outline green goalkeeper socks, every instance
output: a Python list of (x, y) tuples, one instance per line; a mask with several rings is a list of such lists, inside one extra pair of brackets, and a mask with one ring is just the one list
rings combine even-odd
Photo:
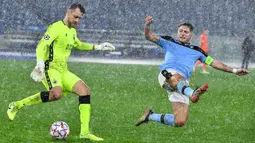
[(83, 135), (85, 135), (89, 133), (89, 129), (90, 115), (91, 105), (89, 104), (80, 104), (79, 107), (80, 114), (81, 130), (80, 134)]
[(38, 104), (42, 102), (40, 94), (40, 93), (41, 92), (37, 93), (22, 100), (16, 102), (15, 104), (18, 108), (19, 109), (20, 109), (24, 106), (28, 106)]

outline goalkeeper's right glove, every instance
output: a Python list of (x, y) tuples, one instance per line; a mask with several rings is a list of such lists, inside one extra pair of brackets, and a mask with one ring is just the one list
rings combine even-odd
[(44, 67), (45, 69), (44, 61), (40, 60), (39, 61), (38, 59), (37, 64), (33, 70), (30, 75), (33, 80), (37, 82), (41, 82), (43, 80), (44, 76)]

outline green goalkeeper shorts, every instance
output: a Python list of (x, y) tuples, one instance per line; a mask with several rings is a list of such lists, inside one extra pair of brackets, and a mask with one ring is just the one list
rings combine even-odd
[(71, 93), (74, 85), (80, 80), (81, 80), (80, 78), (71, 72), (67, 70), (66, 70), (62, 72), (57, 71), (59, 70), (53, 69), (49, 69), (46, 73), (45, 71), (45, 76), (42, 82), (47, 90), (49, 90), (54, 87), (58, 86), (62, 88), (63, 92), (63, 96), (67, 96), (66, 95)]

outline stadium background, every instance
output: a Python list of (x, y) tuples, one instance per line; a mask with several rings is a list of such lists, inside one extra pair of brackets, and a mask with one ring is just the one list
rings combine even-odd
[[(201, 99), (199, 103), (191, 105), (188, 124), (181, 128), (174, 128), (154, 123), (150, 123), (138, 128), (134, 126), (136, 119), (148, 108), (152, 108), (154, 112), (163, 113), (172, 113), (170, 105), (164, 90), (160, 88), (157, 80), (158, 70), (158, 65), (131, 65), (70, 62), (68, 68), (87, 83), (91, 89), (93, 105), (91, 123), (92, 132), (104, 138), (106, 143), (167, 143), (172, 142), (177, 143), (255, 143), (255, 135), (254, 79), (255, 75), (254, 69), (250, 69), (250, 76), (240, 77), (208, 68), (209, 74), (200, 74), (199, 70), (195, 71), (191, 78), (191, 87), (196, 87), (207, 82), (210, 86), (209, 90)], [(117, 53), (99, 52), (73, 52), (72, 57), (79, 61), (84, 61), (84, 57), (94, 63), (96, 59), (100, 62), (111, 60), (118, 64), (127, 61), (143, 61), (151, 64), (155, 61), (163, 61), (162, 52), (149, 42), (144, 39), (143, 32), (144, 19), (148, 15), (152, 15), (154, 19), (153, 31), (163, 35), (176, 32), (177, 25), (181, 22), (190, 21), (196, 26), (193, 43), (198, 44), (198, 36), (204, 28), (210, 29), (209, 42), (212, 56), (225, 62), (235, 63), (240, 68), (241, 54), (241, 44), (245, 36), (254, 31), (254, 0), (233, 1), (229, 0), (147, 0), (125, 0), (77, 0), (86, 6), (87, 13), (78, 28), (80, 39), (90, 42), (97, 43), (110, 40), (117, 48)], [(35, 60), (12, 60), (16, 59), (30, 59), (35, 57), (35, 47), (47, 26), (52, 22), (63, 19), (67, 5), (77, 1), (63, 0), (1, 0), (0, 5), (0, 72), (1, 78), (0, 91), (1, 109), (0, 107), (1, 138), (0, 143), (57, 143), (49, 137), (49, 128), (52, 123), (59, 120), (65, 121), (70, 126), (71, 132), (67, 142), (85, 143), (90, 141), (79, 140), (79, 124), (78, 99), (74, 94), (58, 101), (25, 108), (19, 113), (14, 121), (10, 122), (6, 114), (6, 109), (11, 102), (23, 99), (40, 91), (45, 90), (42, 84), (35, 82), (28, 76), (35, 65)], [(120, 50), (122, 55), (117, 55)]]
[[(176, 33), (176, 29), (179, 23), (189, 21), (195, 26), (193, 41), (192, 39), (193, 44), (199, 44), (198, 38), (204, 28), (208, 28), (210, 32), (209, 35), (209, 46), (211, 50), (210, 55), (217, 59), (227, 62), (235, 63), (240, 66), (241, 58), (241, 44), (245, 36), (254, 30), (254, 6), (255, 2), (251, 0), (234, 1), (230, 0), (174, 0), (170, 1), (162, 0), (148, 0), (144, 1), (140, 0), (127, 1), (121, 0), (88, 0), (86, 1), (77, 1), (84, 5), (86, 9), (86, 14), (81, 23), (77, 28), (81, 40), (93, 43), (100, 43), (104, 41), (112, 42), (117, 48), (116, 52), (111, 53), (107, 52), (73, 52), (72, 56), (79, 57), (99, 57), (125, 59), (162, 59), (163, 55), (161, 50), (151, 43), (145, 40), (143, 34), (143, 27), (145, 16), (150, 15), (154, 17), (153, 31), (161, 35), (167, 35)], [(17, 1), (3, 0), (0, 4), (1, 8), (0, 13), (0, 38), (1, 40), (0, 45), (1, 57), (5, 57), (8, 55), (14, 55), (14, 58), (26, 58), (30, 56), (34, 57), (35, 48), (38, 41), (41, 37), (49, 24), (55, 21), (63, 19), (67, 6), (76, 1), (70, 0), (60, 1), (62, 0), (19, 0)]]

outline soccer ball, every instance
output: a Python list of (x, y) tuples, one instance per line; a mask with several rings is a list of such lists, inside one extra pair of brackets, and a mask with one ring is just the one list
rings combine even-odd
[(58, 121), (56, 122), (55, 122), (51, 125), (50, 130), (50, 135), (51, 135), (53, 139), (65, 139), (69, 136), (70, 130), (69, 126), (67, 125), (68, 124), (62, 121)]

